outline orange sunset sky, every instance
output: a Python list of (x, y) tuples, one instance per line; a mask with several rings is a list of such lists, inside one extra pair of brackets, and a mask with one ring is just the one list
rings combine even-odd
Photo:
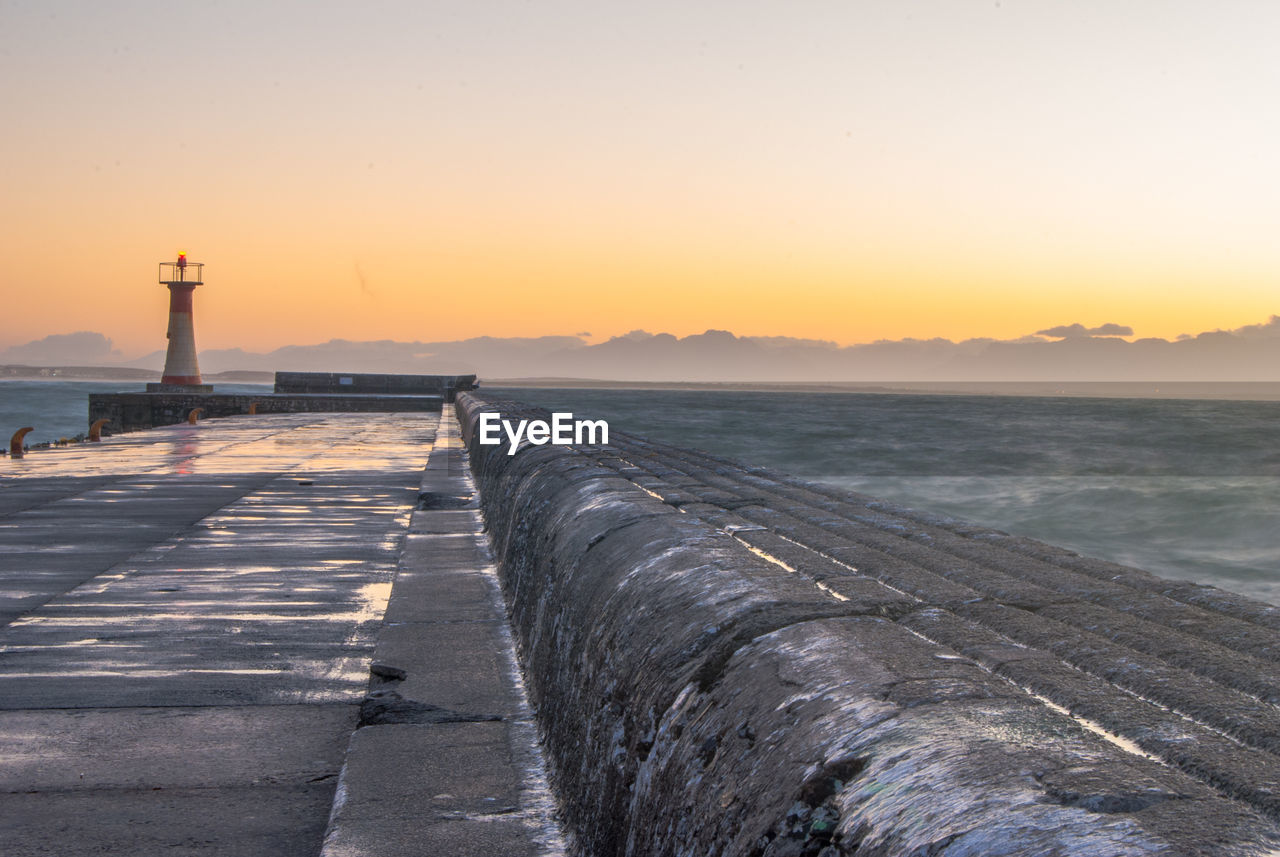
[(992, 2), (891, 0), (644, 2), (50, 2), (0, 2), (0, 248), (0, 348), (58, 333), (100, 331), (128, 356), (162, 348), (167, 298), (155, 268), (181, 250), (207, 267), (195, 304), (200, 347), (260, 350), (333, 338), (421, 340), (591, 332), (595, 341), (636, 328), (686, 335), (710, 328), (851, 342), (907, 337), (1015, 337), (1057, 324), (1115, 322), (1160, 338), (1261, 322), (1280, 310), (1280, 53), (1280, 5), (1258, 2)]

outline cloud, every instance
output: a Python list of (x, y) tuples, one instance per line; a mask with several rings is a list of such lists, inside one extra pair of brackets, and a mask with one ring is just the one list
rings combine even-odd
[(12, 346), (0, 352), (0, 363), (25, 363), (43, 365), (79, 365), (121, 358), (121, 353), (113, 347), (113, 341), (99, 332), (81, 331), (67, 334), (54, 334), (22, 345)]
[(1090, 335), (1099, 336), (1133, 336), (1134, 332), (1133, 328), (1129, 326), (1112, 323), (1107, 323), (1100, 326), (1093, 328), (1088, 331)]
[(1082, 325), (1078, 323), (1068, 325), (1062, 325), (1038, 331), (1034, 335), (1057, 338), (1061, 339), (1083, 337), (1088, 335), (1087, 329)]
[[(352, 341), (336, 339), (326, 343), (286, 346), (265, 354), (232, 349), (200, 352), (200, 364), (206, 373), (244, 369), (426, 373), (476, 372), (482, 379), (545, 378), (594, 378), (623, 381), (674, 381), (846, 383), (973, 381), (1280, 381), (1280, 315), (1231, 331), (1215, 331), (1169, 339), (1126, 339), (1132, 328), (1110, 323), (1092, 327), (1076, 324), (1058, 326), (1016, 339), (977, 338), (956, 342), (944, 338), (884, 340), (849, 346), (783, 336), (741, 336), (719, 329), (683, 337), (637, 330), (589, 346), (579, 335), (520, 338), (483, 337), (439, 342)], [(158, 369), (163, 362), (163, 351), (122, 365), (109, 339), (95, 332), (54, 335), (0, 352), (0, 362), (42, 366), (129, 365)]]
[(1035, 335), (1061, 339), (1076, 338), (1090, 336), (1132, 336), (1134, 332), (1130, 326), (1108, 323), (1092, 328), (1087, 328), (1078, 322), (1068, 325), (1062, 325), (1038, 331)]
[(798, 338), (787, 336), (749, 336), (743, 338), (768, 348), (790, 348), (794, 347), (807, 348), (817, 348), (833, 350), (838, 349), (839, 345), (835, 341), (814, 339)]
[(1280, 338), (1280, 316), (1273, 315), (1264, 323), (1245, 326), (1230, 332), (1236, 335), (1248, 338), (1262, 338), (1269, 339)]

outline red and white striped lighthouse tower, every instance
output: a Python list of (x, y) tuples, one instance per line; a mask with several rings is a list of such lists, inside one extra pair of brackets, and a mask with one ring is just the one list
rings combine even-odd
[(210, 392), (213, 387), (203, 384), (198, 366), (193, 323), (193, 294), (195, 287), (203, 283), (202, 274), (203, 263), (188, 263), (185, 252), (179, 254), (176, 262), (160, 263), (160, 283), (168, 287), (170, 294), (169, 320), (167, 333), (168, 345), (161, 384), (148, 384), (148, 390), (183, 390), (191, 392)]

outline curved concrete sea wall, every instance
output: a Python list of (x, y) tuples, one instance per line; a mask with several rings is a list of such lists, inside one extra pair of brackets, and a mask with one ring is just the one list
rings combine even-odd
[(480, 445), (475, 426), (486, 410), (510, 419), (549, 417), (519, 405), (462, 393), (457, 409), (560, 798), (585, 855), (751, 855), (755, 857), (866, 855), (1263, 855), (1280, 845), (1280, 610), (1214, 589), (1181, 584), (949, 519), (935, 518), (688, 450), (663, 446), (613, 432), (609, 446), (580, 447)]

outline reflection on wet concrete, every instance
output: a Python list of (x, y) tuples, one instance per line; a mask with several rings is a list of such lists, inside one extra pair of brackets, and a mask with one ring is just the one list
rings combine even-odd
[[(219, 814), (246, 803), (241, 789), (250, 785), (281, 815), (321, 812), (314, 840), (296, 853), (315, 853), (336, 780), (336, 765), (367, 683), (369, 656), (386, 607), (400, 547), (439, 417), (432, 414), (317, 414), (234, 418), (118, 436), (99, 444), (41, 451), (0, 470), (0, 728), (0, 780), (4, 776), (48, 711), (78, 709), (86, 717), (65, 727), (78, 736), (113, 711), (239, 710), (261, 741), (284, 740), (297, 719), (278, 715), (304, 704), (320, 714), (314, 740), (297, 740), (299, 758), (290, 764), (307, 777), (256, 773), (217, 801), (207, 793), (178, 800), (177, 807), (201, 806)], [(158, 790), (182, 778), (181, 762), (167, 769), (151, 758), (155, 748), (111, 733), (101, 737), (99, 768), (119, 772), (140, 760), (150, 767), (145, 788)], [(113, 793), (113, 797), (78, 803), (71, 796), (48, 797), (38, 811), (112, 812), (113, 801), (137, 811), (138, 796)], [(0, 794), (0, 813), (17, 810), (18, 796)], [(30, 843), (30, 848), (67, 849), (56, 837)], [(78, 788), (116, 788), (110, 783), (76, 782)], [(83, 824), (90, 838), (108, 819)], [(222, 751), (237, 754), (234, 741)]]
[[(345, 530), (352, 539), (365, 537), (364, 514), (347, 517), (348, 509), (390, 514), (411, 490), (412, 477), (392, 486), (382, 485), (383, 475), (420, 469), (436, 418), (423, 416), (283, 415), (173, 427), (111, 438), (98, 445), (45, 451), (11, 463), (0, 474), (0, 621), (10, 621), (59, 594), (125, 565), (148, 566), (180, 542), (207, 559), (215, 543), (202, 531), (223, 529), (233, 552), (240, 539), (252, 538), (256, 549), (294, 543), (301, 535), (284, 521), (290, 515), (302, 520), (303, 528)], [(314, 542), (316, 555), (327, 559), (326, 549)]]
[[(0, 707), (59, 707), (112, 704), (163, 705), (180, 683), (185, 704), (353, 699), (364, 686), (357, 655), (366, 649), (386, 603), (401, 535), (408, 520), (435, 420), (418, 416), (288, 416), (206, 425), (148, 432), (95, 448), (31, 456), (36, 465), (4, 484), (6, 495), (76, 469), (115, 470), (116, 480), (78, 493), (53, 498), (0, 517), (0, 549), (5, 555), (4, 584), (16, 607), (41, 598), (44, 605), (12, 620), (0, 637)], [(88, 636), (100, 641), (68, 651), (61, 644)], [(252, 678), (265, 668), (278, 676), (272, 683)]]

